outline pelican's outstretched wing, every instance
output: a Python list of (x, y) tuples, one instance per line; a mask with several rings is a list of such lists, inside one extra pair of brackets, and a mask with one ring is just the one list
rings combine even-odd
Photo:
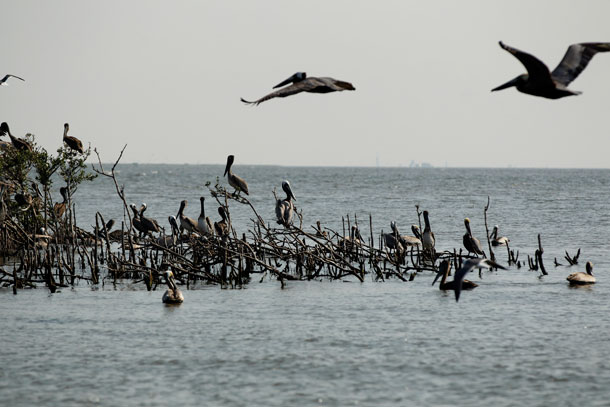
[(566, 86), (578, 77), (578, 76), (586, 67), (590, 61), (597, 52), (605, 52), (610, 51), (610, 43), (580, 43), (576, 44), (570, 45), (566, 53), (561, 61), (551, 74), (552, 78), (557, 82), (565, 86)]
[(502, 48), (510, 53), (514, 56), (524, 65), (528, 72), (530, 80), (537, 83), (542, 84), (546, 81), (549, 85), (554, 86), (550, 71), (544, 63), (534, 56), (530, 54), (506, 45), (500, 41), (499, 43)]

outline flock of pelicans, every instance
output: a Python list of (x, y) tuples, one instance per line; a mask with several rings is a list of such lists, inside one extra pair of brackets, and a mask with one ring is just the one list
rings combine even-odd
[[(499, 42), (500, 47), (510, 53), (523, 64), (527, 72), (493, 89), (497, 91), (515, 86), (522, 93), (553, 99), (557, 99), (582, 93), (566, 88), (585, 68), (596, 53), (610, 51), (610, 43), (581, 43), (570, 45), (562, 60), (552, 72), (544, 63), (534, 56)], [(254, 101), (241, 100), (244, 104), (257, 105), (271, 99), (291, 96), (302, 92), (325, 93), (356, 89), (351, 83), (327, 77), (307, 77), (306, 72), (298, 72), (272, 88), (277, 90)], [(165, 245), (175, 241), (178, 229), (206, 235), (215, 233), (221, 235), (227, 233), (227, 214), (222, 205), (218, 210), (222, 220), (213, 224), (209, 217), (205, 217), (204, 200), (201, 196), (201, 215), (197, 221), (184, 215), (184, 210), (187, 204), (186, 200), (181, 202), (177, 218), (172, 216), (169, 219), (172, 230), (170, 241), (164, 240)], [(442, 262), (433, 284), (441, 277), (441, 289), (454, 290), (457, 302), (462, 289), (474, 288), (477, 284), (464, 280), (464, 276), (475, 268), (505, 268), (486, 258), (472, 258), (465, 261), (460, 269), (456, 271), (453, 281), (446, 281), (450, 271), (450, 262)], [(400, 236), (394, 222), (391, 223), (392, 232), (384, 235), (385, 244), (390, 249), (420, 244), (424, 250), (434, 248), (434, 235), (431, 231), (428, 212), (424, 211), (425, 230), (421, 234), (417, 226), (411, 227), (415, 236)], [(284, 181), (281, 186), (287, 198), (277, 200), (275, 209), (278, 224), (290, 227), (294, 213), (293, 202), (296, 198), (288, 181)], [(145, 204), (138, 210), (134, 203), (130, 206), (134, 214), (133, 225), (142, 235), (161, 231), (157, 222), (144, 216)], [(229, 154), (224, 173), (236, 193), (248, 194), (248, 186), (245, 180), (233, 173), (231, 169), (234, 161), (234, 156)], [(163, 303), (182, 303), (184, 298), (177, 286), (172, 271), (165, 271), (165, 278), (168, 288), (163, 297)], [(470, 220), (465, 218), (466, 233), (463, 238), (463, 244), (467, 251), (478, 256), (484, 255), (480, 241), (473, 236), (470, 227)], [(32, 146), (25, 140), (15, 137), (11, 134), (8, 124), (5, 122), (0, 125), (0, 136), (6, 135), (10, 136), (11, 143), (1, 141), (0, 148), (7, 148), (10, 144), (20, 150), (32, 150)], [(595, 278), (592, 274), (592, 265), (589, 261), (586, 266), (586, 272), (573, 273), (566, 279), (572, 284), (595, 284)], [(69, 125), (65, 123), (63, 141), (73, 150), (83, 153), (82, 141), (68, 135)], [(504, 237), (498, 237), (497, 225), (491, 236), (494, 245), (505, 245), (509, 240)], [(25, 81), (20, 77), (8, 74), (0, 81), (0, 85), (6, 85), (8, 79), (13, 78)], [(352, 228), (352, 239), (362, 239), (357, 228)], [(65, 190), (62, 194), (65, 202)]]

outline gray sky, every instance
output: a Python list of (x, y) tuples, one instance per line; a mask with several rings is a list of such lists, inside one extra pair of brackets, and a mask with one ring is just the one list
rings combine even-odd
[[(610, 167), (608, 118), (610, 111), (610, 53), (598, 54), (570, 88), (584, 92), (580, 96), (549, 100), (518, 93), (514, 88), (493, 94), (489, 90), (526, 71), (519, 62), (497, 45), (499, 40), (537, 56), (553, 70), (569, 44), (587, 41), (610, 41), (610, 1), (402, 1), (183, 1), (2, 1), (1, 31), (3, 40), (1, 72), (23, 76), (27, 82), (11, 81), (9, 87), (0, 88), (0, 120), (8, 122), (17, 137), (32, 131), (44, 147), (54, 152), (60, 144), (64, 122), (70, 122), (71, 134), (98, 148), (104, 161), (114, 161), (124, 143), (129, 143), (122, 162), (223, 163), (229, 153), (235, 154), (237, 164), (373, 166), (378, 159), (385, 166), (407, 165), (413, 160), (441, 166)], [(329, 76), (354, 83), (356, 91), (323, 95), (301, 94), (251, 107), (242, 105), (238, 98), (256, 99), (270, 92), (271, 87), (299, 70), (311, 76)]]

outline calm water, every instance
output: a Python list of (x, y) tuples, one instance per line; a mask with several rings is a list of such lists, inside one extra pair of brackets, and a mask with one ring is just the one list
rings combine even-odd
[[(375, 234), (395, 220), (405, 233), (416, 220), (415, 204), (429, 210), (440, 250), (460, 246), (464, 217), (470, 217), (475, 236), (484, 237), (483, 208), (490, 195), (489, 224), (497, 224), (524, 259), (535, 250), (537, 233), (541, 233), (549, 275), (542, 278), (525, 268), (468, 277), (481, 284), (475, 291), (463, 293), (460, 303), (431, 285), (432, 274), (421, 274), (412, 282), (290, 282), (284, 290), (274, 281), (256, 279), (244, 290), (225, 290), (210, 285), (185, 292), (186, 302), (178, 307), (163, 307), (160, 292), (146, 292), (139, 286), (76, 287), (52, 295), (45, 289), (22, 291), (15, 297), (8, 289), (0, 290), (2, 362), (0, 366), (0, 405), (131, 406), (202, 405), (217, 406), (400, 406), (404, 405), (467, 406), (609, 406), (610, 343), (608, 339), (610, 278), (605, 237), (610, 236), (609, 203), (610, 171), (598, 170), (288, 168), (235, 166), (235, 172), (248, 180), (253, 204), (264, 218), (273, 221), (273, 187), (280, 189), (281, 179), (290, 179), (307, 226), (319, 219), (324, 225), (341, 231), (341, 215), (358, 216), (364, 236), (369, 236), (368, 217), (372, 213)], [(189, 199), (188, 215), (198, 216), (198, 198), (205, 190), (204, 183), (222, 175), (222, 166), (120, 165), (119, 181), (125, 185), (129, 201), (148, 203), (148, 214), (164, 221), (177, 211), (180, 199)], [(77, 191), (79, 224), (92, 224), (96, 209), (108, 217), (122, 218), (122, 211), (110, 180), (99, 179)], [(583, 270), (586, 260), (594, 261), (598, 284), (588, 288), (568, 288), (565, 278), (570, 272)], [(573, 254), (582, 247), (581, 266), (553, 268), (553, 257), (562, 258), (566, 249)], [(239, 232), (250, 226), (251, 210), (233, 205), (230, 213)], [(213, 200), (208, 197), (208, 213), (218, 219)], [(500, 250), (497, 257), (505, 263), (506, 253)]]

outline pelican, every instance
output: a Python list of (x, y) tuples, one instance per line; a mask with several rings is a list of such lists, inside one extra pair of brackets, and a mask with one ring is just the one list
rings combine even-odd
[(226, 210), (223, 205), (218, 207), (218, 212), (221, 217), (220, 221), (214, 223), (214, 228), (217, 235), (222, 237), (229, 234), (228, 217)]
[(242, 191), (247, 195), (249, 195), (248, 190), (248, 186), (245, 180), (238, 176), (232, 173), (231, 168), (234, 161), (234, 156), (230, 154), (227, 158), (227, 162), (223, 176), (228, 175), (228, 180), (229, 184), (234, 188), (237, 194)]
[(406, 235), (402, 235), (401, 238), (402, 244), (406, 247), (404, 248), (411, 246), (421, 246), (421, 235), (419, 227), (416, 225), (412, 225), (411, 228), (413, 235), (413, 236)]
[(184, 298), (181, 292), (178, 288), (175, 282), (174, 276), (172, 271), (166, 270), (164, 274), (168, 288), (165, 292), (162, 298), (162, 302), (166, 304), (179, 304), (183, 302)]
[(200, 196), (201, 209), (200, 216), (199, 214), (197, 225), (197, 231), (203, 235), (209, 235), (213, 233), (213, 226), (210, 218), (205, 216), (205, 211), (204, 204), (205, 198)]
[(510, 240), (506, 237), (498, 237), (498, 225), (495, 225), (491, 235), (491, 240), (492, 246), (506, 246)]
[(60, 189), (60, 193), (63, 198), (63, 202), (58, 202), (54, 204), (54, 212), (57, 218), (61, 218), (64, 214), (67, 206), (68, 200), (68, 191), (67, 187), (61, 187)]
[(493, 268), (506, 269), (506, 268), (490, 260), (482, 258), (476, 258), (472, 259), (469, 259), (464, 262), (459, 270), (455, 273), (454, 280), (454, 289), (456, 300), (456, 302), (459, 301), (460, 293), (462, 289), (462, 283), (464, 276), (475, 268)]
[(551, 99), (558, 99), (563, 97), (582, 94), (566, 88), (585, 69), (589, 62), (597, 52), (605, 52), (610, 51), (610, 43), (582, 43), (570, 45), (562, 60), (551, 73), (544, 63), (532, 55), (506, 45), (500, 41), (500, 46), (514, 56), (525, 66), (527, 73), (520, 75), (508, 82), (493, 89), (492, 92), (515, 86), (519, 92)]
[(157, 243), (161, 246), (166, 248), (170, 248), (174, 246), (177, 242), (177, 236), (179, 233), (179, 229), (176, 218), (174, 215), (167, 217), (170, 224), (171, 230), (171, 236), (162, 235), (157, 238)]
[(0, 135), (6, 134), (10, 137), (13, 147), (19, 150), (25, 150), (32, 151), (32, 147), (30, 143), (25, 140), (15, 137), (12, 134), (7, 123), (4, 122), (0, 124)]
[(179, 220), (180, 224), (181, 230), (187, 230), (187, 232), (192, 233), (197, 231), (197, 222), (193, 219), (189, 217), (185, 216), (183, 212), (187, 205), (187, 200), (182, 200), (180, 206), (177, 216)]
[(354, 246), (361, 246), (364, 242), (364, 240), (360, 233), (359, 228), (356, 224), (351, 226), (350, 236), (346, 236), (339, 241), (339, 247), (349, 250)]
[(149, 234), (156, 233), (160, 232), (160, 228), (158, 223), (156, 220), (144, 216), (144, 212), (146, 211), (147, 207), (146, 203), (143, 203), (141, 207), (139, 212), (140, 220), (142, 227), (146, 230), (145, 234)]
[(82, 143), (78, 138), (72, 136), (68, 136), (69, 127), (69, 123), (65, 123), (64, 126), (63, 142), (71, 149), (76, 151), (82, 154), (84, 153), (84, 151)]
[(586, 263), (586, 272), (577, 272), (571, 274), (566, 278), (570, 285), (582, 285), (593, 284), (596, 282), (596, 278), (594, 277), (592, 272), (593, 268), (593, 265), (590, 261)]
[[(110, 236), (110, 231), (114, 225), (115, 224), (115, 220), (114, 219), (110, 219), (105, 225), (106, 230)], [(105, 239), (104, 229), (103, 227), (98, 230), (98, 238), (103, 239)], [(93, 227), (94, 229), (95, 231), (95, 227)]]
[(140, 236), (147, 234), (147, 230), (142, 223), (141, 215), (140, 214), (134, 202), (130, 206), (134, 214), (134, 215), (132, 219), (132, 224), (135, 229), (139, 232)]
[(483, 250), (479, 239), (475, 238), (472, 234), (470, 227), (470, 222), (469, 218), (465, 218), (464, 221), (467, 233), (463, 235), (463, 244), (466, 249), (470, 253), (474, 253), (477, 255), (483, 255)]
[(280, 88), (292, 82), (292, 84), (269, 94), (257, 100), (252, 102), (241, 99), (243, 103), (251, 105), (258, 105), (263, 102), (278, 97), (287, 97), (301, 92), (320, 93), (327, 93), (346, 90), (355, 90), (355, 88), (351, 83), (334, 79), (329, 77), (307, 77), (306, 72), (298, 72), (272, 88), (275, 89)]
[(429, 219), (429, 213), (425, 210), (423, 213), (425, 224), (424, 231), (422, 237), (423, 249), (429, 251), (433, 253), (435, 246), (435, 238), (434, 233), (431, 229)]
[(383, 237), (385, 245), (390, 249), (395, 250), (402, 252), (404, 250), (404, 246), (399, 232), (395, 222), (393, 220), (390, 225), (392, 232), (390, 233), (383, 233)]
[(316, 236), (319, 237), (327, 238), (328, 237), (328, 233), (326, 231), (322, 230), (320, 221), (318, 219), (316, 222), (317, 227), (316, 232)]
[(11, 77), (18, 79), (22, 81), (26, 81), (22, 78), (11, 74), (6, 74), (0, 81), (0, 86), (8, 86), (7, 80)]
[[(439, 270), (432, 284), (433, 286), (440, 276), (442, 277), (439, 287), (440, 290), (455, 290), (456, 285), (455, 281), (451, 281), (447, 282), (446, 280), (449, 274), (451, 268), (451, 264), (447, 260), (443, 260), (439, 266)], [(469, 290), (478, 287), (478, 284), (475, 283), (465, 279), (462, 282), (462, 290)]]
[(282, 188), (285, 193), (287, 197), (283, 200), (277, 199), (275, 210), (278, 224), (288, 227), (292, 224), (292, 220), (294, 212), (294, 206), (291, 199), (297, 200), (291, 189), (289, 181), (285, 180), (282, 183)]

